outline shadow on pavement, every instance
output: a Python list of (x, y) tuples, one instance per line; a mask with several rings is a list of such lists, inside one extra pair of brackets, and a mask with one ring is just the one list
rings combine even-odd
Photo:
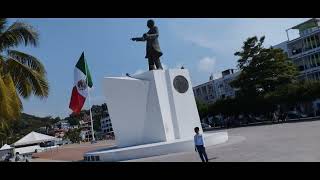
[(218, 157), (214, 157), (212, 158), (207, 159), (210, 160), (208, 161), (218, 159)]

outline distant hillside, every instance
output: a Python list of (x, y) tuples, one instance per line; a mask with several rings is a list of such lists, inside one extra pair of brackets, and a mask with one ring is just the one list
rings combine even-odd
[[(80, 120), (83, 119), (84, 114), (90, 115), (89, 114), (89, 110), (83, 110), (78, 114), (70, 114), (69, 117), (63, 118), (65, 119), (60, 119), (59, 117), (55, 118), (49, 117), (51, 116), (45, 117), (39, 117), (32, 115), (24, 113), (21, 114), (21, 119), (17, 121), (14, 121), (9, 131), (6, 132), (6, 137), (0, 135), (0, 144), (3, 140), (4, 143), (11, 144), (15, 142), (24, 136), (32, 131), (38, 131), (40, 127), (49, 127), (55, 123), (61, 120), (66, 120), (72, 125), (78, 125)], [(107, 106), (105, 103), (101, 105), (93, 105), (91, 111), (92, 109), (92, 115), (94, 123), (94, 130), (99, 131), (101, 130), (100, 123), (100, 119), (103, 117), (108, 116), (108, 111)]]
[(13, 143), (32, 131), (37, 131), (40, 127), (49, 126), (60, 120), (59, 118), (45, 117), (38, 117), (33, 115), (25, 114), (27, 113), (22, 113), (21, 115), (21, 119), (13, 122), (12, 126), (8, 132), (7, 133), (7, 138), (2, 137), (2, 139), (0, 136), (0, 140), (6, 143), (10, 143), (9, 144)]

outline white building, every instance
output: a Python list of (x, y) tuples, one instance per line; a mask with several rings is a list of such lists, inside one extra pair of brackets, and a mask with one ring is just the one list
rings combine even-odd
[(63, 120), (60, 121), (54, 124), (54, 128), (62, 129), (66, 130), (70, 129), (70, 123), (67, 122), (69, 121)]
[(195, 98), (203, 101), (207, 103), (213, 103), (219, 99), (229, 97), (235, 97), (235, 89), (231, 87), (229, 83), (235, 79), (240, 73), (240, 71), (235, 72), (233, 69), (229, 69), (222, 72), (222, 77), (217, 79), (213, 79), (213, 76), (211, 75), (208, 82), (206, 82), (197, 86), (193, 87)]
[[(296, 64), (300, 73), (297, 79), (304, 80), (320, 80), (320, 18), (313, 18), (309, 20), (295, 26), (287, 30), (287, 34), (288, 40), (279, 44), (274, 46), (274, 48), (278, 48), (282, 49), (287, 53), (288, 57), (292, 60), (294, 64)], [(289, 30), (299, 30), (299, 37), (294, 39), (290, 40), (288, 33)]]
[(107, 115), (107, 116), (101, 119), (100, 121), (101, 125), (101, 129), (104, 134), (109, 134), (113, 133), (113, 130), (111, 120), (109, 115)]
[[(320, 80), (320, 18), (313, 18), (286, 30), (287, 34), (288, 40), (281, 43), (277, 45), (273, 46), (273, 48), (278, 48), (283, 49), (288, 56), (297, 67), (299, 71), (298, 80)], [(310, 109), (305, 111), (314, 111), (315, 114), (320, 108), (320, 101), (319, 99), (313, 102), (313, 110)], [(294, 39), (290, 39), (288, 32), (290, 30), (294, 30), (299, 31), (299, 36)], [(320, 114), (318, 111), (318, 115)]]
[(92, 137), (92, 131), (90, 130), (81, 130), (79, 136), (82, 140), (83, 141), (89, 141)]

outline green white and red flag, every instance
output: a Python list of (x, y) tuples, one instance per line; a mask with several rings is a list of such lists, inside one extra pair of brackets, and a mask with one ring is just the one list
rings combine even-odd
[(85, 59), (84, 53), (82, 53), (75, 67), (74, 72), (74, 86), (72, 90), (71, 100), (70, 101), (69, 108), (75, 113), (79, 113), (81, 110), (89, 93), (89, 88), (92, 88), (93, 85), (92, 80), (89, 69), (87, 63)]

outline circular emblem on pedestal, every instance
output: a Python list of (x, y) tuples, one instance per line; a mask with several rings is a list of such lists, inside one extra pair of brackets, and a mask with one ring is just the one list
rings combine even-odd
[(173, 85), (176, 90), (180, 93), (184, 93), (188, 90), (189, 86), (188, 81), (184, 76), (179, 75), (175, 77), (173, 81)]

